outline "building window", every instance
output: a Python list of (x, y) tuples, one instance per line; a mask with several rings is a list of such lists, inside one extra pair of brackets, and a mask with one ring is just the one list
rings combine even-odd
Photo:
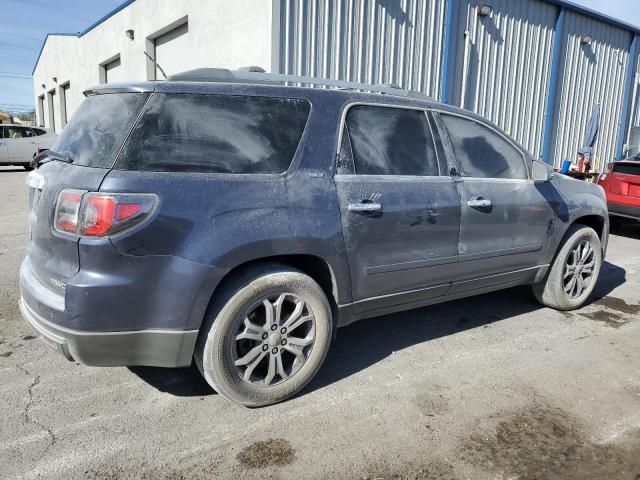
[(67, 116), (68, 106), (68, 95), (70, 86), (70, 82), (66, 82), (66, 83), (60, 86), (59, 89), (60, 112), (61, 126), (64, 128), (68, 120)]
[(187, 18), (184, 17), (159, 31), (147, 38), (146, 52), (148, 57), (147, 67), (147, 77), (152, 80), (162, 80), (166, 77), (192, 68), (189, 51), (188, 44), (189, 39)]
[(47, 94), (47, 101), (48, 119), (48, 123), (46, 126), (55, 132), (56, 131), (55, 120), (55, 105), (54, 100), (55, 94), (55, 90), (50, 90)]
[(38, 108), (38, 112), (37, 121), (39, 126), (43, 126), (45, 125), (44, 112), (44, 94), (38, 97), (38, 101), (37, 104)]
[(104, 62), (99, 65), (99, 83), (103, 84), (116, 82), (125, 80), (122, 67), (120, 55), (119, 54), (115, 56)]

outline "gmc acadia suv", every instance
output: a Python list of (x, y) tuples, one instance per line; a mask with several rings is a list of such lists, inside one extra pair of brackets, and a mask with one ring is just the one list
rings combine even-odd
[(28, 181), (30, 199), (28, 249), (20, 273), (22, 314), (44, 340), (72, 360), (95, 366), (140, 365), (171, 367), (189, 366), (193, 359), (210, 385), (225, 397), (250, 407), (275, 403), (298, 393), (320, 369), (337, 327), (362, 319), (529, 283), (542, 304), (565, 311), (583, 306), (594, 287), (606, 248), (609, 226), (605, 195), (600, 187), (555, 174), (493, 125), (471, 113), (392, 88), (246, 72), (202, 69), (170, 77), (168, 81), (102, 85), (86, 92), (87, 97), (51, 150), (37, 157)]

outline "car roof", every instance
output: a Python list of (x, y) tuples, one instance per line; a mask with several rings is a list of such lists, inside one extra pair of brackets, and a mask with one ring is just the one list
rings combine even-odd
[(47, 129), (43, 127), (39, 127), (30, 125), (14, 124), (8, 124), (2, 123), (1, 125), (0, 123), (0, 127), (18, 127), (37, 128), (47, 130)]
[(376, 85), (300, 76), (267, 73), (257, 67), (248, 67), (248, 69), (232, 70), (213, 68), (204, 68), (192, 70), (169, 76), (166, 80), (156, 81), (111, 83), (98, 85), (85, 91), (84, 95), (130, 92), (148, 92), (194, 94), (213, 94), (248, 95), (307, 98), (311, 100), (328, 96), (339, 99), (341, 104), (362, 103), (429, 109), (460, 114), (490, 126), (504, 134), (523, 151), (531, 155), (518, 141), (506, 134), (502, 128), (485, 118), (471, 111), (437, 101), (419, 92), (405, 90), (393, 85)]
[(266, 73), (262, 71), (250, 70), (230, 70), (214, 68), (202, 68), (179, 73), (161, 81), (125, 82), (102, 84), (85, 90), (85, 95), (127, 92), (204, 93), (224, 93), (284, 96), (299, 96), (326, 95), (340, 97), (345, 101), (364, 102), (410, 106), (462, 113), (467, 116), (486, 122), (485, 118), (463, 109), (439, 102), (419, 92), (404, 90), (397, 86), (367, 84), (320, 78)]

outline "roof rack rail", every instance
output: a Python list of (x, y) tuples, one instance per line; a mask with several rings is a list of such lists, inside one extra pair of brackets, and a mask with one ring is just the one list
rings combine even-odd
[(187, 71), (169, 76), (166, 81), (220, 82), (237, 83), (282, 84), (294, 84), (314, 86), (332, 87), (345, 90), (354, 90), (434, 101), (433, 98), (416, 91), (402, 89), (395, 85), (376, 85), (329, 79), (283, 74), (267, 73), (259, 67), (252, 66), (234, 70), (215, 68), (203, 68)]

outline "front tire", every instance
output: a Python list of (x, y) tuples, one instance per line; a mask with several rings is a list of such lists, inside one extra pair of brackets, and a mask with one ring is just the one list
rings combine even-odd
[(537, 300), (544, 305), (555, 309), (564, 311), (577, 309), (584, 305), (594, 288), (599, 275), (602, 261), (602, 251), (600, 239), (597, 234), (592, 228), (574, 223), (568, 230), (564, 241), (543, 281), (532, 286), (532, 290)]
[(332, 319), (331, 308), (323, 291), (313, 279), (300, 271), (282, 265), (272, 264), (251, 270), (237, 277), (223, 289), (204, 322), (196, 347), (195, 356), (196, 364), (207, 381), (216, 391), (229, 400), (251, 407), (265, 406), (282, 401), (298, 393), (318, 372), (326, 356), (332, 336)]

